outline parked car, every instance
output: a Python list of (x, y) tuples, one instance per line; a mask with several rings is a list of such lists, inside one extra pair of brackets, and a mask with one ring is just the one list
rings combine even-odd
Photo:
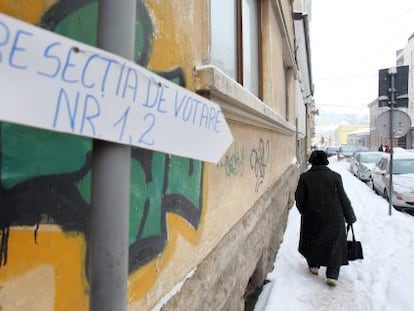
[(335, 146), (328, 146), (325, 151), (326, 151), (328, 157), (337, 155), (337, 153), (339, 149), (339, 147)]
[[(393, 183), (392, 204), (395, 208), (400, 210), (403, 209), (409, 211), (414, 211), (414, 154), (411, 152), (398, 152), (393, 155), (393, 164), (392, 168), (393, 172)], [(382, 195), (388, 199), (389, 194), (390, 168), (390, 154), (384, 153), (382, 157), (377, 161), (372, 171), (372, 187), (375, 192)]]
[(344, 145), (339, 147), (337, 155), (338, 161), (342, 160), (343, 159), (350, 159), (355, 152), (365, 150), (365, 151), (369, 150), (365, 147)]
[(357, 151), (354, 155), (351, 160), (350, 169), (352, 173), (362, 181), (367, 181), (371, 180), (371, 172), (377, 160), (385, 154), (383, 152), (375, 151)]

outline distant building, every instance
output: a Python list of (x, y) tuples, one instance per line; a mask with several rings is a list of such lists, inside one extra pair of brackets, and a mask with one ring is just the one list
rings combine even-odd
[[(408, 93), (409, 99), (408, 108), (400, 109), (408, 113), (412, 121), (414, 120), (414, 88), (413, 71), (412, 69), (414, 65), (414, 32), (408, 39), (408, 41), (404, 48), (401, 49), (396, 52), (396, 66), (401, 66), (406, 65), (410, 66), (408, 81)], [(410, 149), (414, 148), (414, 141), (413, 143), (414, 132), (413, 123), (411, 128), (407, 135), (397, 140), (396, 145), (399, 146)]]
[(343, 125), (339, 125), (335, 132), (335, 145), (344, 145), (348, 144), (348, 134), (352, 132), (354, 132), (358, 130), (364, 130), (368, 131), (370, 129), (365, 125), (359, 125), (341, 124)]
[(370, 134), (370, 146), (369, 144), (370, 149), (375, 149), (379, 147), (382, 143), (382, 145), (389, 144), (389, 142), (384, 140), (384, 138), (382, 138), (377, 130), (375, 121), (380, 114), (388, 108), (378, 107), (378, 99), (375, 99), (375, 100), (371, 102), (368, 106), (369, 106), (370, 118), (370, 124), (369, 128)]
[(365, 147), (369, 148), (370, 146), (370, 132), (369, 128), (359, 130), (348, 133), (347, 140), (347, 144), (349, 145)]

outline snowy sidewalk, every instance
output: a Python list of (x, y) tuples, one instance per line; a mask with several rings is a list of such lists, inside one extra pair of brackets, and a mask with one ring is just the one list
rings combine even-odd
[(339, 280), (336, 287), (328, 287), (325, 282), (325, 268), (321, 268), (318, 276), (314, 276), (309, 273), (304, 259), (297, 251), (299, 236), (300, 216), (295, 206), (290, 210), (286, 232), (275, 262), (274, 270), (268, 274), (267, 279), (272, 282), (265, 285), (254, 311), (272, 311), (277, 310), (290, 311), (322, 311), (326, 310), (333, 311), (345, 310), (360, 311), (403, 311), (414, 310), (414, 297), (412, 288), (414, 287), (414, 217), (392, 210), (392, 215), (388, 216), (388, 202), (376, 194), (364, 183), (360, 181), (348, 171), (349, 163), (344, 161), (338, 162), (331, 156), (329, 168), (341, 174), (346, 192), (351, 201), (358, 220), (354, 225), (356, 238), (363, 242), (364, 260), (351, 262), (348, 266), (342, 266)]

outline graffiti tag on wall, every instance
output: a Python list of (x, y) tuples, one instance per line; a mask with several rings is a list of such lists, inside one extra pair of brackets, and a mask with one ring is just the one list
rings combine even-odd
[(244, 148), (239, 148), (235, 145), (234, 144), (233, 150), (226, 154), (223, 160), (220, 161), (217, 165), (218, 168), (224, 170), (226, 178), (227, 177), (235, 176), (238, 175), (243, 176), (243, 166), (245, 155)]
[(258, 192), (260, 187), (264, 180), (269, 157), (269, 140), (267, 140), (265, 144), (262, 138), (259, 141), (259, 145), (257, 148), (253, 148), (250, 155), (250, 166), (254, 174), (256, 180), (255, 185), (255, 191)]

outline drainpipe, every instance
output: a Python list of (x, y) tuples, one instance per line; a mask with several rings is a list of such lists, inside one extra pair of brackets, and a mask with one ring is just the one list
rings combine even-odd
[[(93, 140), (92, 167), (92, 195), (91, 218), (89, 238), (90, 305), (89, 310), (94, 311), (127, 311), (128, 252), (129, 208), (130, 178), (130, 163), (131, 147), (98, 140)], [(98, 0), (98, 47), (130, 60), (134, 59), (136, 9), (136, 0), (123, 1), (103, 0)]]

